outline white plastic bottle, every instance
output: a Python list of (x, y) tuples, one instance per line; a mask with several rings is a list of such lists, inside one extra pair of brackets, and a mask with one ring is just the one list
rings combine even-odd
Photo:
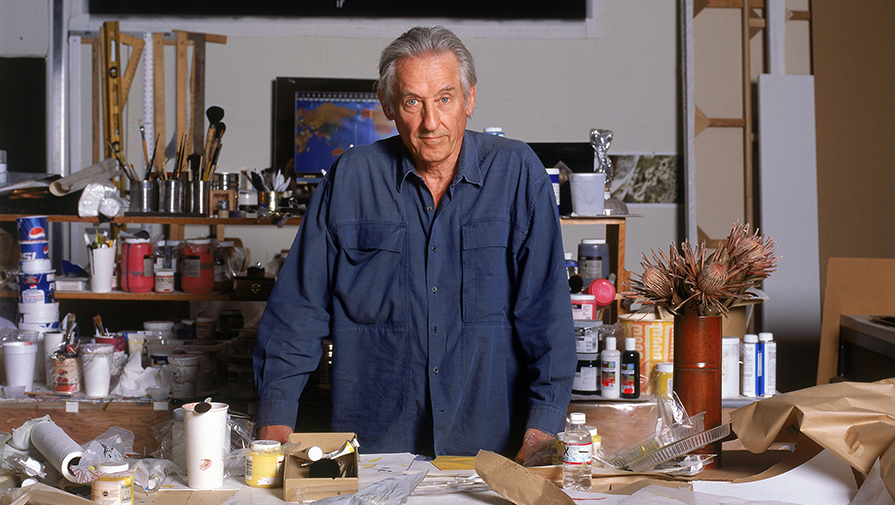
[(611, 399), (620, 397), (620, 368), (621, 354), (617, 349), (616, 337), (607, 336), (605, 339), (605, 347), (600, 356), (601, 366), (601, 386), (600, 393), (602, 397)]
[(563, 490), (589, 491), (592, 483), (592, 454), (593, 440), (591, 434), (585, 426), (586, 419), (584, 413), (577, 412), (570, 414), (570, 424), (563, 436)]
[(761, 365), (757, 361), (757, 349), (758, 337), (754, 334), (747, 334), (743, 336), (742, 353), (741, 384), (741, 392), (744, 397), (757, 397), (757, 392), (756, 381), (759, 376), (757, 372), (757, 367)]
[(758, 339), (764, 348), (763, 357), (763, 373), (762, 377), (763, 383), (763, 396), (768, 397), (776, 395), (776, 353), (777, 345), (773, 338), (772, 332), (759, 332)]

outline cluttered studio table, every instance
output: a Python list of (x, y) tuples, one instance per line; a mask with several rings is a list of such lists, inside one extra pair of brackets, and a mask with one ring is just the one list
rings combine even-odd
[[(151, 472), (131, 471), (134, 503), (160, 505), (188, 503), (217, 504), (308, 502), (321, 499), (321, 503), (382, 503), (370, 497), (392, 496), (392, 503), (461, 503), (514, 503), (518, 504), (583, 503), (595, 500), (602, 504), (716, 503), (720, 494), (728, 505), (749, 503), (873, 505), (892, 503), (895, 477), (888, 463), (895, 448), (895, 378), (871, 383), (831, 383), (754, 401), (728, 412), (732, 436), (725, 440), (718, 467), (703, 469), (689, 475), (669, 475), (651, 467), (641, 471), (593, 466), (589, 493), (562, 490), (562, 464), (523, 467), (500, 455), (481, 450), (475, 457), (439, 457), (433, 460), (413, 454), (367, 454), (353, 442), (354, 433), (292, 433), (285, 448), (282, 483), (270, 488), (254, 487), (240, 471), (220, 474), (219, 481), (194, 481), (189, 473), (195, 461), (209, 462), (215, 454), (186, 460), (187, 475), (169, 470), (152, 484)], [(30, 432), (31, 455), (58, 470), (70, 470), (75, 481), (82, 477), (65, 457), (74, 451), (89, 455), (92, 442), (70, 440), (64, 429), (48, 419), (30, 420), (39, 433)], [(67, 482), (57, 488), (41, 481), (21, 487), (8, 469), (3, 478), (2, 504), (90, 503), (90, 482), (82, 483), (81, 490)], [(203, 409), (199, 403), (185, 404), (184, 435), (189, 441), (190, 425), (203, 431), (202, 444), (177, 444), (184, 452), (214, 447), (213, 427), (227, 420), (225, 405), (211, 402)], [(320, 458), (311, 455), (313, 446), (344, 460), (356, 471), (322, 478), (308, 474), (302, 461)], [(163, 460), (128, 458), (131, 470)], [(256, 485), (265, 471), (258, 462), (254, 477)], [(4, 459), (8, 463), (15, 452), (4, 446)], [(12, 445), (18, 433), (17, 427), (8, 439), (5, 445)], [(103, 443), (101, 453), (115, 447), (113, 443)], [(571, 409), (584, 410), (581, 403), (573, 402)], [(251, 472), (246, 464), (230, 466)], [(644, 448), (648, 453), (660, 447), (656, 445)], [(191, 415), (200, 416), (197, 424)]]

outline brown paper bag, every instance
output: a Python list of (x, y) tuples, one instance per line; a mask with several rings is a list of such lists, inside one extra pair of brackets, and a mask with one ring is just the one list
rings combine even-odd
[(895, 499), (895, 378), (871, 383), (844, 382), (821, 385), (761, 400), (731, 412), (732, 428), (744, 446), (752, 452), (763, 452), (782, 434), (787, 436), (794, 430), (835, 454), (861, 473), (867, 475), (875, 461), (879, 458), (881, 476), (891, 496)]

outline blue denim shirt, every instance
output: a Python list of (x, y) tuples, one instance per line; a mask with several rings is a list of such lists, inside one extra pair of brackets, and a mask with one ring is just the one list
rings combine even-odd
[(253, 360), (259, 395), (257, 425), (295, 425), (299, 394), (320, 359), (322, 338), (333, 340), (332, 399), (333, 430), (357, 432), (363, 451), (428, 454), (475, 455), (480, 448), (511, 455), (520, 447), (524, 430), (529, 427), (552, 433), (563, 430), (576, 362), (573, 325), (559, 221), (552, 185), (542, 164), (526, 144), (515, 140), (466, 131), (457, 174), (435, 210), (433, 197), (416, 171), (399, 136), (349, 150), (340, 157), (318, 186), (270, 297), (260, 327)]

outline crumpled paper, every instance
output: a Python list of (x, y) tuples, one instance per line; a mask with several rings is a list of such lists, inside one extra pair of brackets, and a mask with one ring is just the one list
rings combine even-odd
[(97, 217), (100, 213), (109, 218), (122, 214), (127, 206), (127, 201), (119, 197), (117, 188), (110, 185), (99, 183), (91, 183), (86, 185), (78, 202), (78, 213), (80, 217)]
[(140, 354), (136, 353), (130, 356), (120, 376), (118, 383), (111, 392), (111, 396), (134, 397), (146, 396), (148, 387), (157, 387), (159, 369), (150, 367), (143, 369), (141, 362), (141, 358)]
[(895, 499), (895, 378), (871, 383), (843, 382), (820, 385), (764, 399), (731, 412), (732, 428), (744, 446), (753, 453), (766, 451), (779, 435), (790, 437), (796, 431), (832, 452), (864, 475), (868, 475), (878, 459), (881, 477), (890, 495)]

